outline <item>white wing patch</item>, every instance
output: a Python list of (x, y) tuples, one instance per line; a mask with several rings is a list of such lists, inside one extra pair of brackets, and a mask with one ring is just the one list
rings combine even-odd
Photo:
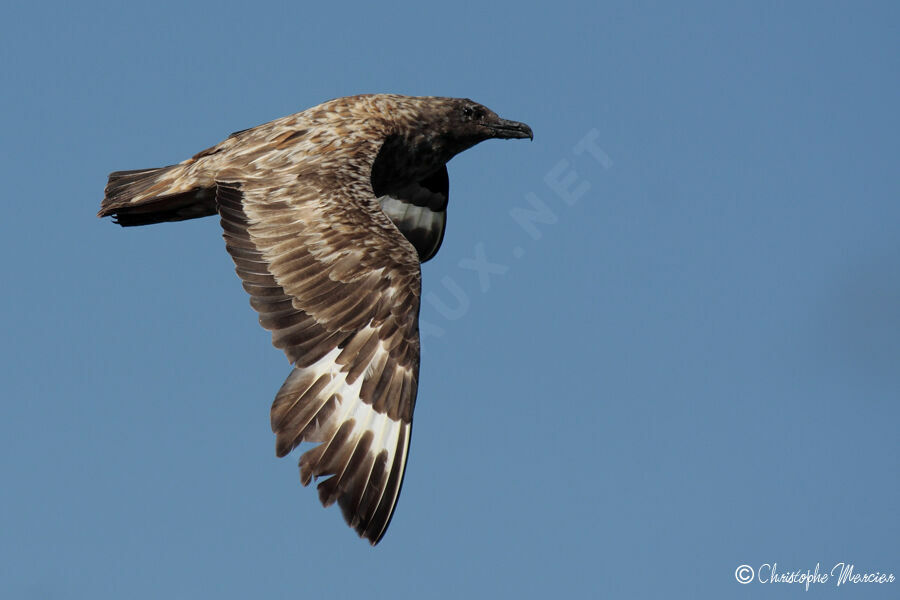
[[(342, 365), (337, 361), (343, 348), (335, 348), (309, 367), (295, 368), (278, 393), (272, 408), (272, 427), (278, 436), (277, 447), (281, 456), (301, 442), (320, 442), (301, 456), (299, 462), (301, 482), (305, 485), (320, 477), (332, 476), (318, 484), (320, 500), (327, 507), (337, 500), (348, 522), (361, 535), (377, 541), (386, 529), (400, 490), (410, 441), (411, 423), (391, 418), (360, 398), (362, 386), (370, 371), (348, 383), (350, 365)], [(383, 365), (389, 352), (380, 340), (368, 365)], [(373, 328), (367, 325), (360, 334), (374, 333)]]
[[(425, 206), (418, 206), (403, 200), (399, 200), (390, 196), (383, 196), (378, 199), (382, 209), (388, 216), (402, 231), (404, 228), (428, 230), (443, 226), (443, 216), (444, 210), (437, 211)], [(399, 227), (401, 222), (404, 227)]]
[[(422, 262), (431, 258), (436, 252), (442, 242), (446, 220), (446, 206), (421, 206), (407, 200), (399, 199), (386, 194), (377, 198), (382, 210), (416, 249)], [(435, 195), (420, 186), (415, 186), (419, 194), (416, 198), (430, 197)], [(404, 191), (409, 192), (413, 185)]]

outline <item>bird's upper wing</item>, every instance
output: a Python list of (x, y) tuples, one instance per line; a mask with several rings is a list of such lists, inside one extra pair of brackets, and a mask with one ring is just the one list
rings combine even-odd
[(274, 345), (284, 351), (295, 367), (274, 399), (271, 415), (277, 454), (283, 457), (303, 441), (321, 442), (300, 457), (301, 482), (306, 486), (313, 477), (332, 476), (318, 484), (320, 500), (327, 506), (337, 500), (348, 523), (375, 545), (387, 530), (400, 491), (408, 451), (417, 386), (419, 358), (418, 319), (421, 271), (415, 250), (379, 208), (375, 195), (351, 191), (340, 183), (315, 177), (269, 177), (264, 180), (222, 175), (217, 180), (217, 203), (227, 247), (263, 327), (271, 331)]

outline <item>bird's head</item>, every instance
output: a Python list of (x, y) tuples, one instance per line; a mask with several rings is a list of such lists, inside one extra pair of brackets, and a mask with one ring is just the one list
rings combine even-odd
[(366, 133), (362, 138), (366, 142), (377, 140), (378, 150), (372, 166), (372, 180), (377, 182), (376, 188), (382, 190), (404, 185), (428, 176), (448, 162), (452, 157), (487, 139), (533, 139), (532, 129), (526, 124), (501, 118), (494, 112), (480, 104), (468, 99), (440, 97), (416, 97), (387, 94), (373, 94), (335, 100), (318, 107), (330, 120), (337, 116), (360, 123), (355, 128)]
[(470, 146), (488, 139), (519, 139), (526, 138), (533, 139), (532, 129), (526, 124), (501, 118), (497, 114), (481, 104), (468, 99), (448, 99), (443, 107), (444, 121), (441, 128), (448, 138), (457, 140)]
[(437, 97), (377, 96), (388, 103), (384, 112), (390, 115), (388, 140), (384, 149), (398, 156), (404, 153), (410, 162), (429, 163), (429, 168), (443, 164), (457, 154), (483, 141), (490, 139), (533, 139), (532, 129), (526, 124), (502, 118), (486, 107), (469, 99)]
[(449, 98), (421, 98), (417, 117), (410, 125), (414, 131), (422, 132), (429, 141), (452, 156), (488, 139), (533, 139), (532, 129), (526, 124), (501, 118), (496, 113), (484, 106), (469, 99)]

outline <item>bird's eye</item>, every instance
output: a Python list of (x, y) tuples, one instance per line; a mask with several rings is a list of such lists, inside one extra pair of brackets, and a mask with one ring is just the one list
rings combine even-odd
[(462, 111), (463, 117), (467, 120), (472, 120), (479, 121), (485, 118), (485, 112), (481, 107), (477, 106), (468, 105), (463, 107)]

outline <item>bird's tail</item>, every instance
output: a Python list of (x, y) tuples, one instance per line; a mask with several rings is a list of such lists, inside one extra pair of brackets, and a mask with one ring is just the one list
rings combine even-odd
[(112, 216), (117, 223), (123, 226), (137, 226), (169, 221), (178, 221), (216, 214), (214, 183), (202, 181), (192, 174), (187, 163), (157, 168), (114, 172), (110, 174), (98, 217)]

